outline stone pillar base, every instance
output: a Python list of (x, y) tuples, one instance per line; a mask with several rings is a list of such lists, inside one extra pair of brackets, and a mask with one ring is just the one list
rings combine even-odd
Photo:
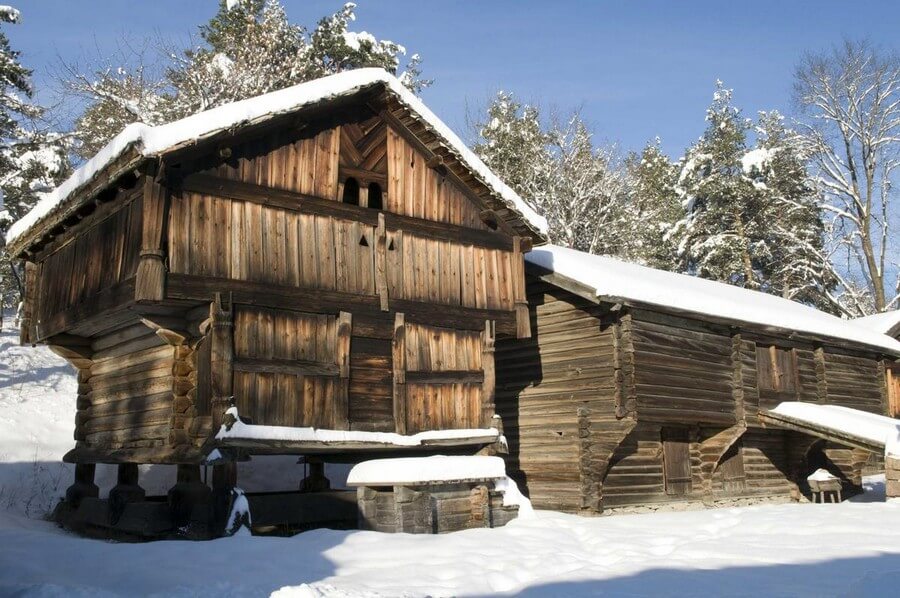
[(885, 456), (886, 498), (900, 498), (900, 457)]

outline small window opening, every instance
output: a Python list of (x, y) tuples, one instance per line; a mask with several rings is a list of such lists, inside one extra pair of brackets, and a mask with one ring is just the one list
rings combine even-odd
[(388, 250), (390, 251), (394, 251), (395, 249), (394, 241), (395, 240), (391, 239), (388, 246)]
[(345, 180), (342, 201), (344, 203), (359, 206), (360, 191), (359, 184), (355, 178), (351, 177)]
[(368, 207), (379, 210), (383, 209), (382, 187), (376, 182), (371, 182), (368, 187)]
[(369, 246), (369, 244), (366, 237), (364, 236), (363, 235), (360, 239), (359, 244), (360, 246), (367, 247)]

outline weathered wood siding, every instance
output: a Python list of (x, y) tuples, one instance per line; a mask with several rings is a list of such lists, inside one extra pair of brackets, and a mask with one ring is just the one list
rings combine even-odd
[(145, 448), (165, 445), (168, 441), (173, 413), (175, 350), (140, 323), (97, 338), (92, 345), (93, 354), (88, 367), (79, 369), (79, 392), (75, 439), (85, 446), (110, 450), (128, 448)]
[(886, 384), (883, 372), (875, 358), (865, 358), (834, 353), (826, 351), (824, 356), (825, 374), (825, 386), (827, 390), (827, 403), (837, 404), (874, 413), (882, 414), (886, 413)]
[(134, 276), (138, 261), (142, 227), (141, 202), (135, 200), (135, 193), (130, 193), (122, 205), (42, 259), (38, 265), (39, 271), (34, 291), (37, 298), (37, 327), (46, 334), (54, 334), (62, 331), (60, 316), (67, 310), (95, 300), (98, 294)]
[(353, 332), (351, 342), (349, 400), (350, 428), (355, 430), (395, 432), (393, 409), (393, 366), (391, 340), (393, 336), (393, 315), (385, 314), (381, 316), (354, 316)]
[(637, 310), (632, 315), (632, 341), (634, 349), (635, 375), (638, 415), (640, 419), (677, 422), (714, 422), (728, 425), (736, 421), (733, 385), (732, 338), (726, 331), (711, 330), (708, 326), (682, 318), (668, 317)]
[(480, 217), (480, 211), (462, 190), (434, 169), (427, 166), (425, 158), (396, 131), (388, 128), (387, 137), (387, 153), (389, 180), (387, 210), (394, 213), (478, 229), (487, 229)]
[(463, 428), (479, 428), (482, 422), (482, 391), (483, 371), (482, 360), (483, 342), (481, 333), (407, 323), (405, 332), (406, 426), (407, 433), (413, 433), (434, 429)]
[(255, 424), (285, 426), (335, 428), (335, 395), (339, 384), (338, 325), (336, 316), (240, 307), (236, 310), (234, 324), (234, 388), (235, 402), (242, 417)]
[[(531, 339), (498, 341), (496, 349), (496, 395), (497, 413), (502, 417), (510, 449), (507, 459), (509, 473), (526, 487), (532, 501), (538, 507), (573, 511), (585, 507), (581, 460), (595, 443), (610, 442), (616, 418), (615, 350), (614, 331), (605, 319), (604, 309), (563, 290), (529, 277), (528, 292), (532, 332)], [(581, 435), (579, 424), (579, 409), (585, 409), (596, 422)], [(610, 429), (604, 428), (603, 421), (610, 421)]]

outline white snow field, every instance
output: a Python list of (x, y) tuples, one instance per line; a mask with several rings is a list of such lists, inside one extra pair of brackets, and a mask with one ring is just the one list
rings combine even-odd
[[(315, 530), (289, 538), (240, 536), (208, 542), (171, 541), (142, 544), (123, 544), (79, 538), (39, 519), (71, 481), (71, 471), (58, 460), (72, 445), (75, 384), (66, 364), (43, 348), (20, 348), (11, 330), (0, 335), (0, 543), (0, 596), (266, 596), (335, 597), (524, 595), (529, 596), (808, 596), (895, 595), (900, 582), (900, 502), (883, 503), (883, 482), (869, 478), (867, 494), (844, 504), (777, 504), (750, 507), (588, 518), (543, 511), (516, 520), (504, 528), (469, 530), (441, 536), (388, 535), (375, 532)], [(168, 468), (151, 468), (141, 481), (151, 493), (162, 493), (172, 482)], [(112, 467), (97, 475), (102, 493), (112, 485)], [(303, 469), (295, 465), (284, 485), (296, 487)]]

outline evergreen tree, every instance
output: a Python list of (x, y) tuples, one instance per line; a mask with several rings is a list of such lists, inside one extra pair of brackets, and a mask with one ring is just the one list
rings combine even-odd
[(634, 255), (630, 256), (633, 260), (655, 268), (667, 270), (676, 270), (678, 266), (677, 248), (670, 233), (675, 224), (683, 217), (684, 213), (675, 190), (678, 173), (678, 168), (661, 150), (659, 137), (654, 142), (648, 143), (640, 154), (632, 154), (627, 161), (631, 203), (635, 213), (634, 248)]
[(548, 219), (550, 240), (555, 243), (593, 253), (627, 255), (633, 239), (629, 234), (633, 217), (627, 202), (625, 174), (614, 147), (595, 147), (591, 132), (577, 113), (565, 121), (555, 121), (546, 126), (542, 125), (538, 108), (518, 103), (511, 94), (500, 92), (487, 110), (487, 122), (476, 123), (479, 138), (474, 149), (491, 169)]
[(279, 0), (220, 0), (218, 11), (209, 22), (199, 27), (201, 45), (186, 50), (165, 52), (159, 60), (164, 66), (162, 73), (141, 53), (131, 61), (119, 56), (88, 74), (73, 66), (66, 67), (68, 74), (66, 84), (70, 92), (86, 99), (88, 105), (75, 125), (82, 157), (93, 155), (126, 125), (135, 122), (157, 125), (227, 103), (273, 91), (331, 74), (362, 67), (380, 67), (398, 76), (407, 87), (417, 93), (432, 82), (421, 77), (421, 61), (417, 53), (404, 60), (406, 49), (395, 42), (378, 39), (370, 33), (351, 31), (356, 5), (350, 2), (336, 13), (322, 19), (311, 32), (290, 22)]
[(742, 159), (746, 153), (747, 133), (751, 125), (731, 103), (732, 93), (718, 81), (713, 103), (707, 112), (707, 128), (702, 137), (688, 150), (683, 162), (677, 187), (686, 215), (673, 230), (685, 270), (703, 277), (749, 288), (759, 289), (765, 275), (761, 270), (762, 264), (760, 252), (767, 248), (759, 243), (764, 236), (763, 196), (750, 178), (744, 176)]
[[(30, 210), (39, 199), (39, 193), (59, 183), (68, 170), (63, 139), (47, 129), (42, 120), (45, 111), (31, 101), (33, 91), (30, 81), (31, 72), (19, 62), (19, 53), (11, 48), (6, 34), (0, 29), (0, 313), (18, 305), (22, 289), (22, 278), (17, 266), (10, 258), (5, 249), (5, 237), (10, 225)], [(0, 7), (0, 23), (15, 24), (19, 19), (19, 12), (9, 7)]]
[(801, 139), (785, 127), (778, 112), (762, 113), (756, 127), (756, 147), (748, 149), (748, 135), (754, 128), (731, 103), (732, 93), (718, 82), (712, 106), (707, 112), (707, 128), (700, 140), (689, 149), (684, 159), (676, 190), (682, 200), (686, 215), (673, 229), (671, 238), (678, 241), (678, 252), (685, 270), (703, 277), (760, 290), (821, 307), (828, 307), (827, 294), (835, 285), (823, 248), (823, 226), (815, 195), (806, 172), (807, 154)]

